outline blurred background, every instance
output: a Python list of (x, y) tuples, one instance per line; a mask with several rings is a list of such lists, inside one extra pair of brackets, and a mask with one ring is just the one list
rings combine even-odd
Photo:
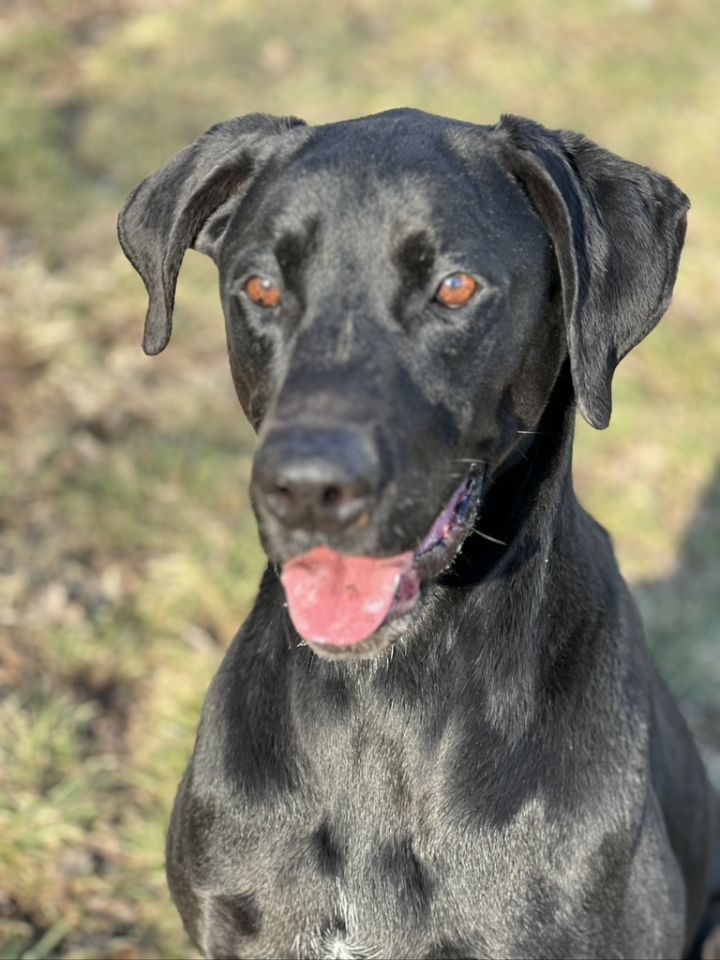
[(194, 956), (170, 904), (163, 874), (164, 836), (176, 785), (188, 757), (204, 692), (224, 650), (251, 604), (262, 562), (245, 489), (253, 442), (230, 387), (214, 265), (191, 252), (180, 279), (174, 340), (164, 355), (148, 360), (139, 347), (146, 301), (141, 282), (118, 250), (114, 225), (119, 203), (135, 184), (214, 122), (251, 111), (291, 113), (316, 123), (407, 105), (487, 124), (508, 111), (585, 133), (616, 152), (670, 175), (692, 198), (688, 239), (673, 307), (656, 332), (624, 362), (616, 377), (613, 423), (603, 434), (579, 424), (575, 476), (583, 501), (613, 535), (621, 564), (642, 606), (652, 647), (702, 746), (716, 782), (720, 783), (720, 375), (720, 152), (720, 6), (716, 0), (459, 0), (450, 4), (423, 0), (214, 0), (2, 0), (0, 18), (0, 958), (173, 958)]

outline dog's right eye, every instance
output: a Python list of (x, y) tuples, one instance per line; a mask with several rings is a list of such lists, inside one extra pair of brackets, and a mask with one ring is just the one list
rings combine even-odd
[(277, 307), (280, 303), (282, 298), (279, 288), (270, 280), (260, 276), (251, 276), (244, 285), (244, 290), (251, 301), (257, 305), (264, 308), (272, 308)]
[(459, 272), (450, 275), (443, 280), (435, 292), (434, 299), (446, 307), (453, 309), (463, 306), (470, 301), (478, 289), (478, 283), (470, 274)]

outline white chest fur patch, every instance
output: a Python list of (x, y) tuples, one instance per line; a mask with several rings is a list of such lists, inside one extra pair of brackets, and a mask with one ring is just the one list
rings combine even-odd
[(309, 924), (307, 930), (296, 937), (294, 943), (294, 956), (299, 960), (375, 960), (380, 957), (379, 951), (362, 937), (359, 931), (357, 912), (338, 882), (338, 895), (337, 912), (340, 922), (334, 927), (320, 927)]
[(341, 930), (316, 930), (296, 936), (294, 947), (294, 956), (299, 960), (371, 960), (380, 956), (378, 952), (364, 943), (360, 944), (357, 940)]

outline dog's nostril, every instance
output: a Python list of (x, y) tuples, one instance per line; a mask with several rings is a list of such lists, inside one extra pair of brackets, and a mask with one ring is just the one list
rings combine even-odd
[(305, 525), (319, 529), (325, 529), (331, 527), (342, 527), (354, 522), (358, 516), (368, 510), (368, 497), (352, 483), (318, 483), (311, 478), (299, 479), (292, 482), (274, 481), (267, 485), (264, 495), (264, 502), (273, 514), (289, 526)]

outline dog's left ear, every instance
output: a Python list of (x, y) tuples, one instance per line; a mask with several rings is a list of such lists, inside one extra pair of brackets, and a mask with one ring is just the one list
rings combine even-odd
[(170, 339), (177, 277), (186, 250), (192, 246), (215, 260), (230, 219), (251, 182), (269, 161), (305, 122), (296, 118), (252, 114), (215, 125), (139, 185), (126, 200), (118, 219), (118, 236), (124, 252), (144, 281), (149, 297), (143, 344), (146, 353), (153, 355), (162, 351)]
[(560, 276), (572, 377), (579, 409), (590, 425), (602, 429), (608, 425), (611, 412), (611, 381), (618, 362), (655, 327), (670, 303), (685, 235), (688, 198), (669, 179), (612, 154), (580, 135), (564, 131), (552, 131), (521, 117), (504, 116), (491, 135), (499, 146), (500, 162), (523, 186), (541, 218), (554, 245)]

